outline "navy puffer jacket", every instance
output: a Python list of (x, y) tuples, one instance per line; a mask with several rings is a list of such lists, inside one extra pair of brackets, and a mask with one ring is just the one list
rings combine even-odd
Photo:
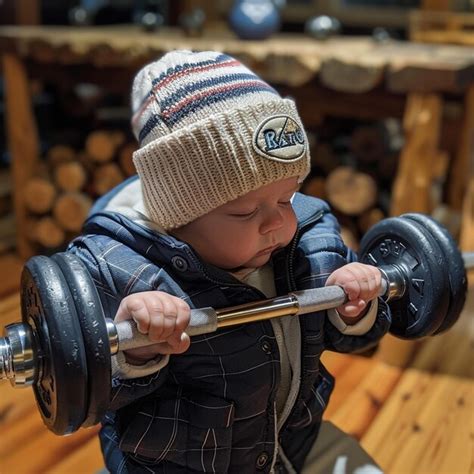
[[(171, 357), (167, 366), (154, 375), (130, 380), (113, 379), (113, 394), (109, 412), (103, 422), (101, 441), (107, 467), (112, 472), (192, 473), (197, 472), (240, 473), (270, 472), (272, 465), (277, 471), (282, 457), (286, 458), (297, 472), (301, 469), (306, 455), (317, 437), (322, 415), (333, 387), (333, 379), (320, 362), (321, 353), (326, 349), (341, 352), (361, 351), (374, 345), (389, 328), (390, 316), (386, 305), (380, 301), (377, 320), (369, 332), (361, 336), (342, 335), (329, 321), (325, 312), (298, 317), (301, 334), (301, 376), (298, 390), (290, 414), (279, 431), (275, 409), (275, 397), (280, 377), (280, 356), (271, 321), (264, 321), (220, 329), (215, 333), (193, 337), (188, 352)], [(204, 263), (190, 246), (170, 236), (159, 234), (121, 214), (106, 210), (107, 203), (120, 192), (126, 192), (127, 182), (98, 202), (85, 226), (83, 235), (71, 243), (69, 251), (76, 253), (86, 264), (99, 290), (106, 315), (113, 319), (121, 299), (132, 293), (159, 290), (181, 297), (193, 307), (227, 307), (266, 298), (258, 289), (244, 284), (225, 271)], [(293, 201), (299, 224), (297, 233), (291, 243), (272, 257), (277, 293), (281, 295), (291, 291), (323, 286), (332, 271), (355, 259), (355, 255), (342, 243), (337, 222), (324, 201), (298, 194)]]

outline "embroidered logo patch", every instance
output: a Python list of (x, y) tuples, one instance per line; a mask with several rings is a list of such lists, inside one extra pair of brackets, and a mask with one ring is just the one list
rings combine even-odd
[(285, 115), (278, 115), (266, 119), (259, 125), (254, 134), (253, 139), (253, 146), (257, 153), (263, 156), (277, 161), (290, 162), (297, 160), (303, 155), (306, 149), (306, 140), (305, 135), (299, 124), (289, 116)]

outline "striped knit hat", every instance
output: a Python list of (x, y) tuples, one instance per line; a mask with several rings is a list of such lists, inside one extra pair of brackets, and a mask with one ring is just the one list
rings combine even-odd
[(134, 162), (141, 180), (144, 203), (151, 219), (167, 230), (182, 226), (226, 203), (262, 186), (291, 177), (297, 177), (302, 181), (309, 172), (309, 152), (305, 133), (293, 101), (281, 98), (275, 90), (235, 59), (224, 54), (213, 52), (174, 51), (146, 66), (135, 77), (132, 90), (132, 128), (140, 146), (134, 155)]

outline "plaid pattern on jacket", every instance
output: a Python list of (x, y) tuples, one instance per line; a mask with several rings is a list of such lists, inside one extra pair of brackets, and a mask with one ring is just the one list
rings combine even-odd
[[(107, 468), (112, 472), (194, 473), (198, 472), (239, 473), (270, 472), (271, 468), (285, 472), (276, 454), (279, 449), (298, 473), (317, 436), (322, 416), (333, 387), (333, 379), (320, 362), (321, 353), (326, 349), (342, 352), (359, 351), (374, 345), (389, 328), (390, 316), (386, 305), (380, 300), (377, 320), (369, 332), (361, 336), (344, 336), (330, 323), (324, 312), (299, 317), (301, 336), (301, 376), (299, 390), (290, 414), (278, 433), (275, 409), (275, 398), (280, 376), (279, 352), (271, 322), (264, 321), (220, 329), (215, 333), (193, 337), (187, 353), (170, 357), (168, 365), (157, 373), (146, 377), (129, 380), (114, 379), (110, 412), (103, 421), (101, 441)], [(154, 290), (165, 291), (182, 298), (193, 307), (225, 307), (265, 299), (260, 291), (239, 281), (227, 272), (204, 263), (188, 245), (170, 236), (159, 234), (119, 214), (102, 210), (113, 195), (121, 191), (120, 187), (99, 202), (85, 226), (83, 235), (71, 243), (69, 251), (76, 253), (86, 264), (98, 288), (107, 317), (113, 318), (121, 299), (131, 293)], [(272, 257), (277, 293), (281, 295), (291, 291), (323, 286), (329, 274), (337, 268), (355, 259), (355, 255), (342, 243), (337, 222), (324, 201), (297, 194), (293, 201), (299, 224), (297, 233), (291, 243)]]

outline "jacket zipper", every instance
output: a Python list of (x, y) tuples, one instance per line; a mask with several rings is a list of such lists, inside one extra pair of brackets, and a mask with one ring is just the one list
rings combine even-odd
[[(302, 231), (308, 226), (318, 221), (322, 218), (326, 211), (320, 210), (315, 215), (303, 222), (298, 227), (290, 244), (290, 248), (288, 252), (286, 260), (287, 262), (286, 268), (287, 276), (287, 282), (289, 291), (296, 291), (296, 284), (294, 280), (293, 262), (295, 253)], [(235, 287), (251, 288), (257, 292), (264, 300), (266, 297), (261, 291), (256, 288), (244, 284), (220, 281), (211, 277), (205, 269), (204, 265), (201, 265), (202, 272), (208, 280), (221, 286), (223, 285)], [(194, 257), (191, 254), (190, 257)]]
[[(304, 222), (299, 226), (291, 243), (289, 251), (286, 258), (287, 282), (289, 291), (297, 291), (293, 267), (294, 256), (301, 234), (306, 227), (320, 220), (324, 216), (325, 212), (324, 210), (320, 210), (313, 216)], [(295, 392), (289, 394), (289, 400), (291, 407), (282, 418), (279, 423), (280, 427), (278, 430), (278, 435), (284, 430), (288, 420), (291, 416), (294, 410), (301, 386), (299, 383), (298, 388)], [(300, 380), (305, 370), (304, 358), (301, 355), (305, 353), (305, 343), (304, 338), (301, 338), (301, 352), (300, 356), (301, 361), (300, 372)], [(278, 438), (274, 441), (279, 443)]]

